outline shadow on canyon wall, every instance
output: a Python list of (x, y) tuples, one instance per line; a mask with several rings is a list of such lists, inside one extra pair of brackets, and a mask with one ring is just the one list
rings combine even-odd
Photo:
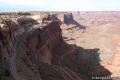
[(73, 24), (76, 24), (75, 28), (76, 27), (78, 27), (80, 29), (86, 29), (86, 26), (80, 24), (76, 21), (73, 19)]
[[(92, 49), (86, 49), (79, 47), (75, 45), (72, 46), (75, 46), (77, 50), (75, 51), (77, 51), (76, 56), (77, 54), (76, 58), (77, 56), (76, 60), (77, 59), (75, 64), (79, 65), (77, 66), (78, 70), (78, 72), (82, 74), (87, 76), (89, 80), (93, 78), (93, 80), (96, 76), (101, 77), (108, 77), (109, 75), (109, 78), (112, 73), (101, 65), (100, 62), (101, 62), (100, 58), (100, 54), (102, 53), (99, 53), (99, 49), (98, 48)], [(102, 80), (101, 78), (100, 80)]]
[[(99, 53), (100, 48), (99, 50), (98, 48), (92, 49), (85, 49), (81, 47), (75, 45), (71, 45), (75, 47), (76, 47), (76, 54), (75, 52), (76, 57), (75, 60), (76, 60), (73, 64), (77, 66), (73, 66), (74, 71), (78, 73), (79, 75), (79, 73), (83, 75), (86, 75), (86, 78), (90, 80), (91, 79), (93, 78), (93, 80), (96, 76), (101, 77), (106, 77), (107, 76), (108, 77), (109, 75), (109, 78), (112, 73), (101, 65), (100, 62), (101, 62), (100, 55), (102, 53)], [(101, 79), (100, 79), (98, 80), (103, 80)]]
[[(55, 61), (56, 63), (55, 64), (60, 65), (60, 64), (63, 66), (66, 67), (71, 70), (77, 73), (78, 77), (79, 75), (81, 79), (86, 80), (94, 80), (98, 79), (96, 77), (97, 75), (99, 79), (97, 80), (103, 80), (100, 78), (110, 77), (112, 73), (101, 65), (100, 62), (101, 61), (100, 58), (99, 54), (100, 56), (99, 50), (98, 48), (92, 49), (85, 49), (81, 47), (79, 47), (75, 45), (70, 45), (65, 43), (65, 44), (63, 47), (63, 44), (58, 47), (60, 48), (56, 48), (56, 50), (54, 56), (58, 56), (53, 58), (58, 58), (56, 59), (54, 59), (53, 63)], [(67, 48), (66, 46), (65, 48), (65, 45), (68, 45), (72, 47), (73, 48), (74, 48), (74, 51), (72, 51), (72, 49), (68, 49), (68, 51), (66, 52)], [(58, 60), (61, 56), (65, 55), (64, 57), (59, 64), (59, 60)], [(67, 53), (67, 52), (71, 52), (69, 53)], [(111, 80), (113, 79), (108, 79)]]

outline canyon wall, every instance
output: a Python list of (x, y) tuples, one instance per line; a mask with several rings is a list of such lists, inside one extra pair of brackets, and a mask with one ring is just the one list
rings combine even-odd
[[(85, 26), (82, 26), (75, 18), (74, 13), (69, 12), (71, 13), (45, 14), (34, 14), (27, 16), (17, 18), (15, 21), (11, 20), (3, 20), (0, 24), (0, 71), (3, 73), (0, 73), (0, 79), (3, 80), (5, 79), (3, 78), (7, 78), (7, 80), (83, 80), (90, 80), (92, 76), (110, 76), (112, 73), (101, 65), (101, 57), (99, 52), (99, 47), (96, 48), (96, 46), (92, 46), (91, 43), (96, 44), (94, 40), (93, 43), (90, 39), (98, 40), (97, 39), (97, 37), (100, 41), (98, 45), (99, 46), (105, 38), (99, 39), (100, 37), (97, 35), (92, 37), (92, 30), (90, 32), (89, 29), (84, 30)], [(95, 34), (101, 30), (94, 32), (93, 33), (94, 34)], [(88, 48), (90, 45), (93, 47), (89, 49)], [(105, 55), (105, 59), (102, 59), (104, 62), (106, 58), (107, 59)], [(110, 40), (111, 36), (110, 34), (110, 38), (106, 37)], [(81, 15), (80, 14), (79, 12), (77, 16)], [(86, 45), (80, 45), (83, 44), (86, 43)], [(87, 45), (87, 48), (83, 47)], [(103, 31), (102, 28), (101, 31)], [(104, 41), (103, 44), (105, 44)], [(106, 25), (104, 28), (105, 29)], [(90, 41), (92, 42), (87, 42)]]
[(120, 12), (116, 11), (83, 11), (79, 12), (72, 12), (75, 20), (79, 23), (86, 26), (92, 26), (90, 27), (94, 26), (97, 26), (103, 24), (109, 23), (120, 22)]
[[(74, 72), (69, 69), (64, 68), (66, 67), (59, 66), (59, 62), (61, 59), (61, 57), (58, 58), (58, 54), (56, 53), (60, 53), (60, 55), (64, 54), (66, 52), (62, 52), (62, 50), (68, 50), (67, 47), (65, 48), (66, 43), (63, 40), (61, 31), (60, 26), (61, 22), (55, 18), (52, 20), (48, 18), (47, 17), (43, 18), (42, 23), (39, 22), (33, 19), (34, 18), (29, 16), (27, 17), (21, 17), (16, 20), (17, 21), (7, 20), (3, 20), (0, 26), (0, 67), (2, 67), (0, 70), (4, 72), (2, 73), (0, 73), (0, 79), (3, 80), (4, 80), (4, 78), (8, 80), (57, 80), (55, 79), (62, 80), (81, 80), (79, 76)], [(64, 45), (64, 48), (62, 48), (62, 45)], [(61, 48), (61, 50), (58, 49)], [(62, 63), (61, 61), (60, 64)]]

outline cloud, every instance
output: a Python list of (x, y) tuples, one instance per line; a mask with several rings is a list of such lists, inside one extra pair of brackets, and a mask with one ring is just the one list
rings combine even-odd
[(22, 6), (31, 6), (40, 5), (44, 5), (44, 1), (42, 0), (0, 0), (1, 5), (14, 6), (19, 6), (17, 5)]
[(97, 11), (102, 10), (120, 10), (120, 0), (0, 0), (0, 5), (1, 3), (0, 7), (0, 9), (2, 5), (2, 8), (6, 8), (8, 6), (7, 10), (10, 7), (11, 8), (27, 10), (27, 9), (30, 10), (35, 10), (35, 9), (37, 10), (42, 9), (46, 10), (59, 11), (78, 11), (85, 10), (89, 11), (92, 10), (92, 11), (96, 10), (94, 11), (99, 10)]

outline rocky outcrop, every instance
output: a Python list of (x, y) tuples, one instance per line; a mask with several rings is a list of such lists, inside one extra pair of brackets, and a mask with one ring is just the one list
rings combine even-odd
[(64, 23), (69, 24), (73, 23), (74, 21), (72, 13), (68, 13), (70, 14), (64, 14)]
[[(15, 43), (15, 36), (18, 34), (22, 33), (23, 30), (19, 27), (21, 26), (19, 26), (14, 22), (10, 20), (11, 21), (6, 21), (8, 20), (4, 21), (1, 23), (0, 30), (0, 38), (1, 36), (0, 41), (0, 52), (1, 58), (0, 63), (3, 65), (0, 65), (0, 68), (1, 66), (4, 73), (7, 71), (7, 74), (9, 74), (9, 76), (3, 75), (4, 76), (0, 78), (3, 79), (5, 78), (6, 79), (12, 80), (12, 75), (10, 73), (10, 61), (12, 54), (13, 56), (13, 50), (12, 52), (14, 41)], [(6, 78), (7, 77), (9, 78)]]
[(73, 14), (71, 13), (59, 13), (55, 16), (57, 16), (59, 20), (65, 24), (75, 24), (74, 17), (73, 19)]
[[(19, 19), (15, 22), (11, 21), (12, 20), (3, 21), (2, 26), (0, 29), (0, 60), (1, 58), (0, 64), (5, 64), (6, 68), (9, 72), (10, 78), (8, 78), (9, 80), (14, 78), (14, 80), (54, 80), (58, 79), (59, 80), (81, 80), (79, 76), (74, 72), (70, 70), (56, 64), (55, 64), (57, 56), (55, 56), (56, 52), (55, 51), (59, 49), (61, 44), (65, 44), (62, 37), (60, 26), (60, 22), (57, 20), (53, 20), (46, 18), (45, 17), (44, 23), (43, 21), (41, 25), (38, 21), (32, 20), (32, 18), (26, 17), (22, 18), (17, 18)], [(0, 79), (2, 80), (2, 78)]]

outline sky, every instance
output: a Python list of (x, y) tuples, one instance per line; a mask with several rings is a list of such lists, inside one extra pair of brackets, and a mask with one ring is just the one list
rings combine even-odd
[(0, 12), (14, 12), (18, 11), (16, 12), (23, 11), (120, 11), (120, 0), (0, 0)]

